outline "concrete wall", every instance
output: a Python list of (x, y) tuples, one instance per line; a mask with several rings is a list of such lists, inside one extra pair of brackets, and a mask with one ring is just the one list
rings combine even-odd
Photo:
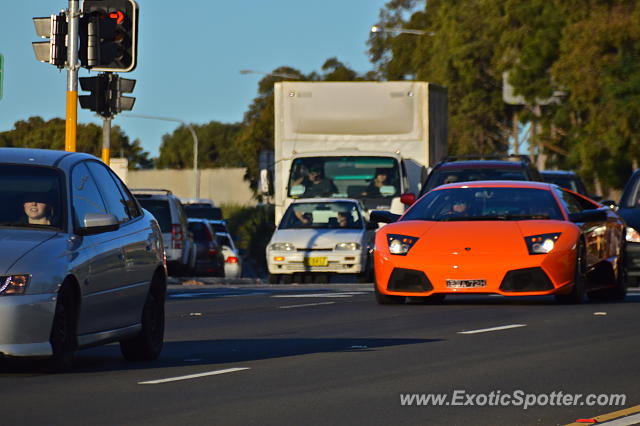
[[(253, 193), (249, 186), (248, 182), (244, 180), (245, 168), (221, 168), (217, 169), (199, 169), (200, 181), (200, 189), (199, 198), (210, 198), (216, 205), (225, 204), (236, 204), (246, 206), (254, 206), (257, 202), (253, 198)], [(170, 190), (180, 198), (194, 198), (194, 178), (193, 170), (184, 170), (162, 169), (160, 170), (131, 170), (127, 171), (126, 183), (129, 188), (145, 188), (166, 189)]]

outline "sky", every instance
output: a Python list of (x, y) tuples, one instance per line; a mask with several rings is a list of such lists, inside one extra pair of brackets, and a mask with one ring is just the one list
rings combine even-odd
[[(360, 74), (371, 70), (366, 44), (371, 26), (377, 22), (380, 10), (388, 0), (240, 0), (137, 0), (139, 8), (138, 66), (133, 72), (119, 75), (137, 80), (134, 92), (128, 95), (137, 98), (132, 113), (176, 118), (193, 124), (203, 124), (213, 120), (228, 123), (241, 121), (244, 113), (257, 94), (258, 82), (264, 75), (238, 73), (244, 69), (269, 72), (280, 66), (291, 66), (306, 74), (320, 69), (326, 58), (335, 57)], [(0, 15), (0, 54), (4, 55), (3, 97), (0, 101), (0, 132), (11, 130), (15, 122), (39, 115), (46, 120), (65, 116), (66, 70), (60, 71), (52, 65), (36, 61), (30, 42), (39, 41), (31, 18), (48, 16), (68, 7), (68, 0), (22, 0), (11, 2)], [(124, 117), (125, 113), (115, 118), (113, 124), (121, 127), (131, 140), (139, 139), (144, 149), (156, 158), (163, 134), (171, 133), (179, 124), (170, 122)], [(102, 124), (102, 120), (93, 113), (78, 107), (78, 122)], [(81, 68), (80, 77), (96, 74)]]

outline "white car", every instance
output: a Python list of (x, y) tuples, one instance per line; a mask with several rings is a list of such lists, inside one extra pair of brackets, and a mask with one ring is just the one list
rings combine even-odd
[(270, 283), (289, 282), (297, 275), (301, 281), (312, 281), (316, 278), (327, 279), (330, 274), (357, 274), (359, 281), (369, 281), (372, 270), (372, 262), (370, 251), (376, 226), (367, 221), (361, 202), (353, 199), (341, 199), (315, 198), (296, 200), (289, 206), (267, 247), (267, 261)]

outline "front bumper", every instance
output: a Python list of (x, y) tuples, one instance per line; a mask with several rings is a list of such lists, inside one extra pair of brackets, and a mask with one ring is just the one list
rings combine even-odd
[(267, 261), (268, 269), (270, 274), (290, 274), (304, 272), (358, 274), (362, 272), (366, 269), (366, 254), (363, 250), (351, 251), (346, 250), (334, 251), (309, 251), (305, 252), (267, 251)]
[[(529, 296), (535, 295), (563, 294), (569, 291), (573, 283), (575, 264), (575, 251), (567, 250), (545, 255), (518, 256), (507, 259), (503, 256), (483, 256), (461, 258), (453, 255), (433, 255), (427, 260), (417, 261), (409, 256), (397, 256), (375, 252), (375, 266), (376, 284), (381, 294), (408, 296), (428, 296), (432, 294), (492, 294)], [(485, 285), (480, 287), (457, 288), (448, 286), (448, 280), (463, 281), (484, 280)]]
[(55, 312), (56, 294), (38, 294), (32, 295), (0, 296), (0, 354), (7, 356), (24, 357), (41, 357), (50, 356), (52, 352), (49, 340), (50, 336), (52, 323)]

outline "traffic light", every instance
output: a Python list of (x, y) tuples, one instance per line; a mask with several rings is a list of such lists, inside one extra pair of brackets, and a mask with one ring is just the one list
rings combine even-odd
[(52, 64), (60, 68), (64, 67), (67, 57), (67, 52), (66, 39), (68, 28), (65, 12), (61, 12), (57, 15), (52, 15), (49, 17), (34, 17), (33, 19), (37, 35), (43, 38), (48, 38), (48, 41), (38, 42), (33, 42), (32, 44), (36, 58), (39, 61)]
[(79, 58), (82, 66), (93, 70), (106, 71), (128, 72), (135, 69), (137, 57), (137, 42), (138, 4), (133, 0), (83, 0), (83, 15), (80, 22), (80, 41)]
[(109, 74), (105, 73), (101, 73), (93, 77), (83, 77), (79, 78), (80, 85), (82, 90), (91, 92), (91, 95), (79, 95), (79, 101), (82, 108), (91, 110), (104, 117), (111, 117), (107, 100), (107, 94), (109, 87)]
[(81, 90), (92, 92), (90, 95), (80, 95), (79, 99), (81, 107), (95, 112), (99, 115), (106, 118), (112, 117), (123, 111), (130, 111), (133, 107), (135, 101), (135, 97), (121, 96), (124, 93), (129, 93), (133, 91), (135, 86), (135, 80), (131, 79), (124, 79), (115, 74), (109, 73), (101, 73), (94, 77), (79, 77)]

